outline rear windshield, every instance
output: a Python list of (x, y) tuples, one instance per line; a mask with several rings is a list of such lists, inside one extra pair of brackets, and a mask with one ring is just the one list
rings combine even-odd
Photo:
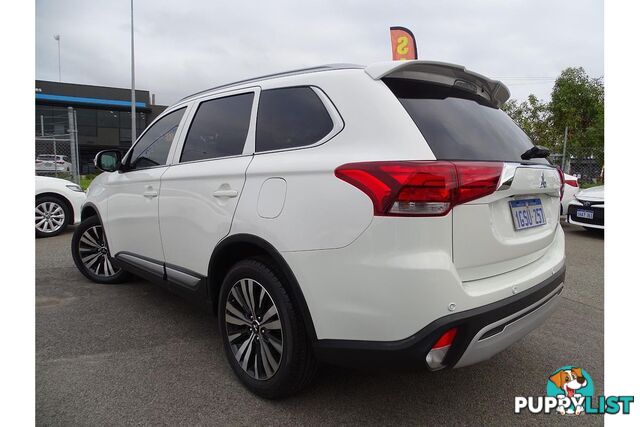
[[(405, 108), (426, 140), (437, 159), (446, 160), (474, 160), (522, 162), (521, 155), (533, 145), (530, 139), (513, 121), (506, 113), (487, 104), (484, 99), (466, 91), (459, 89), (416, 80), (389, 78), (383, 80)], [(528, 162), (548, 164), (545, 159), (532, 159)]]

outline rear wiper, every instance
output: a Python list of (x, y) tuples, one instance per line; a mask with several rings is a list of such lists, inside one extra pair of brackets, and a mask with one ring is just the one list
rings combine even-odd
[(550, 155), (550, 151), (548, 148), (541, 146), (535, 145), (529, 149), (522, 154), (521, 157), (522, 160), (529, 160), (535, 158), (545, 158)]

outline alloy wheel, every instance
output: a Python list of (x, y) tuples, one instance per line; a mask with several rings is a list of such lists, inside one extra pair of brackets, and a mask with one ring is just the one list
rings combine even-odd
[(80, 238), (79, 245), (79, 251), (80, 257), (84, 266), (93, 273), (99, 276), (108, 277), (113, 276), (121, 270), (118, 267), (114, 266), (110, 259), (109, 252), (104, 235), (103, 229), (101, 225), (95, 225), (84, 231)]
[(42, 233), (53, 233), (59, 230), (64, 225), (65, 219), (65, 213), (63, 208), (58, 203), (51, 201), (46, 201), (35, 206), (35, 228)]
[(225, 321), (228, 341), (236, 360), (245, 373), (257, 380), (266, 380), (274, 376), (280, 365), (283, 353), (284, 337), (279, 313), (275, 304), (267, 290), (258, 282), (247, 277), (236, 282), (228, 293), (225, 308)]

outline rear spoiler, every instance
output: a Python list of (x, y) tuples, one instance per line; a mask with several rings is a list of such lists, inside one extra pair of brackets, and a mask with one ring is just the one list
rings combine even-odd
[(376, 81), (386, 77), (422, 80), (457, 87), (474, 93), (484, 98), (497, 108), (501, 107), (510, 97), (510, 91), (502, 82), (488, 78), (480, 74), (467, 70), (464, 66), (441, 62), (417, 60), (408, 60), (404, 61), (392, 61), (375, 63), (365, 68), (366, 73)]

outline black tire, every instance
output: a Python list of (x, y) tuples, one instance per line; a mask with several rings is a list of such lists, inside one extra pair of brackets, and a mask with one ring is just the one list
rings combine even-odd
[[(71, 219), (71, 211), (67, 203), (62, 198), (54, 196), (44, 196), (42, 197), (37, 197), (35, 201), (35, 213), (36, 225), (35, 232), (37, 238), (50, 237), (56, 236), (66, 229)], [(61, 212), (54, 215), (56, 223), (54, 227), (53, 222), (49, 222), (49, 219), (53, 219), (51, 216), (53, 212)], [(51, 215), (46, 218), (45, 215)], [(60, 224), (60, 218), (63, 222)], [(40, 222), (40, 227), (37, 226)]]
[[(249, 259), (238, 262), (230, 269), (222, 284), (218, 306), (218, 320), (226, 357), (234, 372), (244, 386), (258, 396), (270, 399), (282, 398), (295, 393), (303, 388), (313, 379), (317, 365), (310, 342), (307, 336), (300, 311), (293, 303), (283, 283), (284, 279), (278, 276), (275, 269), (270, 267), (268, 260), (258, 259)], [(275, 316), (279, 317), (281, 328), (279, 336), (282, 340), (279, 364), (269, 378), (266, 369), (265, 354), (259, 341), (261, 336), (264, 347), (268, 347), (272, 338), (271, 331), (262, 329), (262, 335), (258, 335), (261, 326), (258, 326), (257, 339), (255, 349), (250, 343), (246, 352), (249, 371), (245, 371), (232, 350), (233, 344), (238, 352), (245, 337), (241, 336), (230, 342), (229, 335), (230, 328), (248, 328), (246, 334), (251, 333), (251, 326), (243, 325), (237, 326), (227, 323), (227, 301), (230, 297), (232, 303), (237, 303), (231, 288), (240, 289), (235, 286), (245, 279), (248, 279), (261, 286), (254, 295), (259, 296), (263, 287), (270, 299), (267, 303), (257, 304), (255, 312), (259, 313), (271, 304), (277, 308)], [(249, 311), (245, 310), (245, 319), (249, 320)], [(251, 358), (250, 351), (255, 351), (255, 357)], [(256, 366), (252, 373), (251, 366)], [(251, 342), (251, 334), (247, 340)], [(237, 335), (238, 329), (233, 332)]]
[[(71, 244), (71, 250), (74, 262), (76, 266), (84, 276), (96, 283), (105, 284), (115, 284), (124, 282), (130, 277), (129, 273), (121, 269), (110, 255), (107, 243), (102, 232), (102, 226), (97, 216), (91, 216), (80, 223), (75, 229)], [(97, 244), (100, 248), (93, 251), (92, 247), (87, 244), (87, 236), (83, 241), (82, 237), (88, 235), (84, 233), (89, 233), (88, 237)]]

